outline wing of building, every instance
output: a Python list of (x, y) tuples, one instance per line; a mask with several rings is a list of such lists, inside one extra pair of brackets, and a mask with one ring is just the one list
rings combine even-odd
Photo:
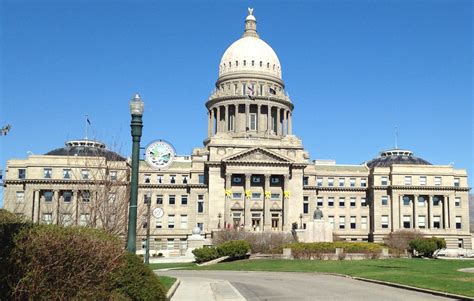
[[(194, 149), (190, 156), (176, 156), (168, 168), (160, 170), (152, 167), (145, 161), (140, 161), (139, 188), (139, 240), (144, 237), (146, 227), (151, 226), (152, 250), (176, 252), (186, 248), (186, 239), (197, 225), (206, 236), (222, 228), (235, 228), (253, 231), (290, 231), (294, 225), (301, 227), (313, 219), (313, 213), (317, 206), (324, 212), (324, 218), (332, 224), (335, 234), (345, 240), (381, 242), (390, 232), (400, 229), (417, 229), (429, 236), (445, 237), (449, 248), (472, 248), (469, 230), (468, 184), (466, 171), (449, 165), (432, 165), (428, 161), (415, 157), (410, 150), (395, 149), (381, 152), (380, 156), (359, 165), (339, 165), (332, 161), (311, 160), (300, 139), (293, 134), (292, 124), (294, 104), (286, 92), (282, 76), (282, 66), (274, 50), (258, 36), (256, 18), (250, 13), (246, 18), (242, 37), (230, 45), (221, 57), (215, 89), (205, 103), (208, 115), (208, 131), (203, 147)], [(89, 151), (77, 154), (72, 144), (42, 156), (31, 156), (25, 160), (10, 160), (7, 164), (4, 199), (6, 209), (24, 214), (37, 222), (62, 223), (68, 213), (73, 224), (84, 224), (87, 219), (98, 219), (84, 204), (96, 197), (96, 189), (104, 189), (99, 185), (94, 185), (93, 189), (84, 184), (84, 173), (103, 170), (103, 175), (126, 179), (118, 192), (105, 191), (109, 194), (127, 194), (129, 168), (123, 158), (96, 145), (81, 146)], [(147, 198), (151, 198), (152, 208), (162, 208), (163, 216), (147, 222), (145, 210)], [(92, 166), (90, 158), (102, 158), (102, 163)], [(66, 178), (67, 170), (76, 175), (74, 179)]]

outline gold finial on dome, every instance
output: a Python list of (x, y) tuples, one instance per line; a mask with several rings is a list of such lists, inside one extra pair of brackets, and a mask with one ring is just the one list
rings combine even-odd
[(259, 38), (259, 36), (256, 30), (256, 19), (254, 15), (253, 14), (254, 9), (249, 7), (248, 10), (248, 15), (245, 20), (245, 29), (244, 33), (242, 37), (254, 37)]

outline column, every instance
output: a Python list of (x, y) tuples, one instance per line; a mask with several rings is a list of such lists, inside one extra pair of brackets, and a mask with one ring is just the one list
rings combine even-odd
[[(265, 224), (267, 219), (270, 219), (270, 224), (271, 222), (271, 214), (266, 215), (267, 204), (268, 206), (268, 208), (270, 208), (270, 204), (266, 203), (270, 201), (270, 199), (267, 200), (265, 195), (268, 190), (270, 193), (270, 179), (271, 175), (269, 174), (264, 174), (264, 185), (263, 212), (262, 225), (266, 225)], [(262, 230), (266, 229), (262, 226)]]
[(41, 191), (37, 190), (33, 192), (34, 204), (33, 203), (34, 208), (33, 211), (33, 215), (32, 219), (33, 223), (39, 223), (40, 209), (40, 200), (39, 198), (40, 192)]
[(224, 125), (224, 130), (226, 133), (229, 129), (229, 126), (228, 126), (230, 118), (229, 120), (229, 105), (225, 105), (225, 114), (224, 121), (225, 127)]
[(449, 221), (450, 229), (455, 229), (455, 214), (455, 196), (453, 195), (454, 196), (449, 196), (448, 208), (449, 212)]
[(54, 212), (52, 213), (55, 214), (55, 218), (53, 215), (53, 219), (52, 223), (55, 224), (59, 224), (59, 192), (58, 190), (54, 190), (53, 195), (53, 202), (52, 207)]
[(292, 113), (290, 110), (288, 113), (288, 135), (292, 135)]
[(432, 222), (433, 217), (432, 213), (433, 207), (432, 209), (433, 201), (433, 197), (434, 196), (430, 195), (428, 197), (428, 222), (427, 220), (428, 225), (427, 227), (428, 229), (432, 229), (433, 221)]
[(403, 199), (404, 195), (399, 195), (399, 215), (398, 224), (398, 228), (401, 229), (403, 224), (402, 225), (402, 220), (403, 216), (402, 213), (403, 203)]
[(240, 131), (239, 130), (238, 125), (239, 127), (238, 119), (239, 121), (238, 114), (239, 106), (240, 105), (236, 104), (234, 106), (234, 116), (233, 120), (234, 124), (233, 123), (234, 128), (234, 132)]
[(218, 106), (216, 107), (217, 111), (217, 120), (216, 125), (217, 123), (217, 128), (216, 133), (221, 131), (222, 130), (221, 123), (221, 113), (220, 106)]
[(414, 195), (413, 208), (413, 227), (411, 228), (418, 229), (418, 207), (418, 195)]
[(444, 229), (448, 229), (449, 227), (449, 222), (448, 205), (448, 196), (444, 195), (443, 196), (443, 227)]
[(281, 117), (280, 119), (281, 110), (278, 106), (277, 108), (277, 112), (276, 116), (277, 120), (277, 135), (281, 135), (281, 121), (280, 123)]
[(245, 125), (245, 131), (248, 131), (249, 129), (249, 116), (250, 110), (250, 106), (247, 102), (247, 104), (245, 104), (245, 114), (246, 118)]
[(282, 133), (285, 137), (287, 133), (288, 132), (287, 119), (287, 112), (288, 114), (287, 110), (283, 110), (283, 124)]
[[(230, 217), (231, 211), (230, 213), (229, 207), (230, 199), (226, 194), (225, 198), (224, 211), (222, 214), (223, 214), (223, 223), (222, 227), (223, 229), (227, 229), (227, 224), (229, 221), (232, 222), (232, 217)], [(226, 173), (225, 176), (225, 190), (231, 190), (232, 187), (231, 186), (232, 174), (228, 173)], [(216, 225), (216, 229), (217, 227), (219, 225)]]
[(257, 132), (260, 133), (261, 133), (262, 129), (261, 128), (261, 123), (262, 125), (261, 119), (260, 121), (262, 115), (261, 112), (261, 104), (258, 104), (257, 107)]
[(74, 207), (75, 208), (73, 217), (74, 219), (74, 225), (76, 225), (78, 224), (79, 214), (79, 205), (78, 190), (73, 190), (72, 203)]
[(389, 195), (390, 209), (390, 226), (392, 233), (395, 229), (395, 201), (392, 197), (392, 195)]
[(244, 228), (250, 230), (252, 230), (252, 221), (250, 208), (251, 208), (250, 204), (250, 200), (247, 200), (245, 195), (245, 191), (251, 189), (250, 183), (251, 179), (251, 174), (247, 173), (245, 175), (244, 198), (244, 209), (245, 207), (244, 214)]
[(271, 127), (272, 113), (271, 115), (272, 107), (269, 105), (267, 105), (267, 133), (270, 134), (271, 132)]
[(212, 115), (211, 110), (208, 110), (208, 137), (211, 137), (212, 133)]
[[(281, 216), (281, 228), (282, 232), (284, 229), (284, 225), (287, 221), (287, 219), (288, 213), (287, 213), (290, 200), (290, 199), (285, 199), (284, 195), (285, 191), (289, 191), (289, 174), (285, 174), (284, 177), (284, 183), (283, 188), (284, 186), (283, 196), (283, 200)], [(291, 194), (290, 193), (290, 197), (291, 199)]]

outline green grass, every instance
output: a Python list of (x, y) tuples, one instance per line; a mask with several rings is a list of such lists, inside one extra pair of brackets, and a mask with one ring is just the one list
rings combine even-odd
[(249, 260), (224, 263), (202, 267), (190, 266), (186, 269), (213, 270), (261, 271), (298, 272), (312, 272), (335, 273), (396, 283), (474, 297), (474, 273), (457, 272), (458, 269), (465, 268), (474, 267), (474, 261), (466, 260), (439, 260), (417, 259), (393, 259), (387, 260), (324, 261), (314, 260)]
[(172, 277), (164, 276), (158, 276), (158, 277), (160, 281), (163, 285), (165, 288), (167, 292), (176, 281), (177, 279)]
[(193, 267), (197, 265), (194, 263), (153, 263), (148, 266), (153, 270), (161, 269), (174, 268), (179, 268), (184, 267), (188, 268), (189, 267)]

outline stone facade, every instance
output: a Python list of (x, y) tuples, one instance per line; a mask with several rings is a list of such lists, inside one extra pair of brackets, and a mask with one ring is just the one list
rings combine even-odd
[[(186, 248), (186, 240), (197, 225), (206, 237), (223, 228), (244, 229), (250, 231), (290, 231), (293, 227), (304, 228), (312, 219), (317, 205), (324, 213), (324, 220), (332, 225), (334, 234), (342, 239), (349, 240), (382, 242), (386, 234), (399, 229), (417, 229), (429, 236), (445, 237), (449, 248), (472, 248), (469, 230), (468, 186), (466, 170), (446, 166), (434, 165), (413, 156), (410, 151), (396, 149), (380, 153), (380, 157), (361, 165), (339, 165), (331, 161), (311, 161), (300, 139), (293, 134), (292, 123), (294, 105), (286, 93), (279, 61), (272, 48), (259, 38), (256, 29), (256, 18), (250, 14), (245, 21), (245, 30), (242, 37), (228, 48), (221, 61), (215, 90), (205, 104), (208, 112), (208, 132), (203, 147), (193, 149), (191, 156), (178, 156), (167, 170), (155, 170), (141, 160), (139, 176), (139, 215), (137, 248), (141, 249), (147, 226), (151, 227), (151, 249), (157, 252), (166, 250), (177, 253)], [(117, 190), (116, 194), (127, 197), (129, 167), (126, 161), (103, 156), (74, 156), (64, 154), (56, 155), (31, 156), (26, 160), (8, 160), (4, 188), (4, 208), (30, 217), (35, 222), (61, 223), (61, 213), (72, 211), (74, 224), (81, 224), (81, 214), (88, 212), (80, 192), (88, 189), (92, 195), (108, 184), (110, 172), (114, 171)], [(163, 218), (147, 220), (145, 200), (151, 199), (151, 208), (161, 207), (164, 212)], [(102, 170), (100, 178), (84, 179), (81, 175), (83, 169)], [(68, 203), (61, 199), (64, 190), (72, 190), (72, 199)], [(74, 179), (64, 179), (64, 169), (69, 169), (78, 176)], [(93, 190), (84, 183), (95, 182)], [(50, 169), (51, 174), (47, 178), (45, 169)], [(26, 170), (20, 178), (21, 169)], [(94, 196), (100, 200), (100, 193)], [(91, 164), (99, 159), (100, 163)]]

